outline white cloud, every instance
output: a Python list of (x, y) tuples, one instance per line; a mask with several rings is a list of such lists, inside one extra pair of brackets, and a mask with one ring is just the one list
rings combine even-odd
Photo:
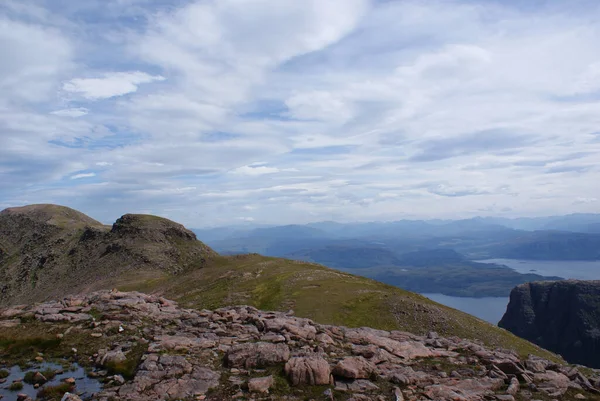
[(271, 174), (280, 172), (279, 168), (264, 166), (255, 166), (253, 167), (249, 165), (247, 166), (240, 167), (234, 170), (235, 173), (245, 175), (255, 176), (267, 174)]
[(77, 108), (73, 108), (58, 110), (51, 112), (51, 114), (52, 114), (63, 117), (70, 117), (75, 118), (83, 116), (87, 114), (88, 114), (89, 110), (87, 108), (79, 107)]
[(79, 94), (86, 99), (93, 100), (105, 99), (124, 95), (138, 91), (138, 86), (142, 84), (166, 80), (161, 76), (153, 76), (143, 72), (137, 71), (132, 72), (119, 72), (103, 74), (101, 78), (75, 78), (63, 84), (63, 91)]
[(97, 175), (94, 173), (79, 173), (81, 174), (76, 174), (71, 176), (70, 178), (71, 180), (75, 180), (79, 179), (95, 177)]
[(0, 107), (3, 101), (13, 103), (22, 101), (33, 102), (43, 102), (52, 98), (54, 90), (61, 76), (69, 72), (72, 66), (73, 47), (69, 40), (58, 30), (41, 25), (36, 25), (21, 21), (10, 20), (0, 14), (0, 54), (2, 54), (2, 61), (0, 65)]

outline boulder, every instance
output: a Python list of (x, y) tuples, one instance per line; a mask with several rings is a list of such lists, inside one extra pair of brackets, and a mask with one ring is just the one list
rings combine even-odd
[(555, 397), (561, 396), (567, 391), (569, 387), (571, 382), (569, 378), (564, 374), (553, 371), (547, 371), (544, 373), (536, 373), (534, 376), (534, 380), (536, 384), (539, 389), (545, 392), (549, 395)]
[(328, 362), (320, 356), (299, 357), (295, 357), (290, 359), (285, 366), (285, 373), (289, 378), (293, 385), (300, 385), (304, 384), (311, 385), (325, 385), (331, 383), (331, 370)]
[(361, 356), (358, 357), (350, 357), (342, 359), (333, 369), (333, 375), (339, 377), (351, 379), (368, 379), (375, 370), (375, 366), (370, 362)]
[(261, 342), (255, 343), (247, 343), (235, 345), (228, 350), (225, 357), (225, 362), (228, 367), (241, 368), (261, 368), (270, 366), (285, 362), (290, 358), (290, 348), (285, 344), (277, 344)]
[(269, 376), (265, 377), (253, 378), (248, 381), (248, 388), (251, 393), (268, 393), (270, 388), (274, 385), (274, 380), (273, 376)]

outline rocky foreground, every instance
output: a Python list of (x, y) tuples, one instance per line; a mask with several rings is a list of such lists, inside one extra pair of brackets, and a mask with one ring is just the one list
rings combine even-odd
[[(11, 343), (6, 339), (13, 335), (16, 341), (24, 336), (50, 336), (55, 339), (55, 345), (33, 359), (38, 360), (65, 357), (88, 368), (90, 377), (99, 377), (104, 383), (103, 390), (89, 398), (95, 400), (217, 400), (240, 399), (307, 400), (499, 400), (600, 399), (600, 375), (595, 371), (578, 369), (532, 356), (522, 360), (514, 351), (487, 348), (474, 342), (458, 338), (443, 338), (432, 332), (425, 337), (404, 332), (320, 325), (308, 319), (293, 317), (291, 313), (265, 312), (246, 306), (224, 308), (212, 311), (183, 309), (167, 299), (134, 292), (105, 291), (53, 302), (0, 310), (0, 344)], [(23, 354), (13, 355), (5, 350), (2, 363), (7, 367), (12, 363), (23, 363)], [(77, 382), (67, 390), (77, 394)], [(64, 399), (77, 400), (76, 395), (67, 395)]]

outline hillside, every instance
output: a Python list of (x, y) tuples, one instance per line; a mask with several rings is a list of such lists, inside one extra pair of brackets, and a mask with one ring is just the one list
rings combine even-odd
[[(179, 302), (185, 307), (214, 308), (244, 304), (263, 309), (286, 311), (293, 309), (298, 316), (307, 317), (321, 323), (355, 327), (366, 326), (389, 330), (403, 330), (418, 334), (434, 330), (444, 335), (480, 340), (487, 344), (516, 350), (521, 354), (535, 353), (550, 358), (555, 357), (507, 332), (464, 313), (445, 307), (419, 295), (388, 285), (314, 264), (256, 255), (220, 256), (195, 238), (194, 234), (177, 223), (151, 216), (125, 215), (111, 227), (103, 226), (68, 209), (52, 206), (37, 206), (6, 210), (0, 213), (0, 229), (3, 253), (0, 263), (0, 271), (4, 289), (1, 300), (4, 305), (58, 298), (67, 294), (86, 293), (94, 290), (115, 288), (161, 294)], [(78, 217), (65, 219), (65, 215)]]
[(25, 207), (5, 209), (0, 215), (0, 304), (35, 301), (63, 295), (69, 291), (79, 291), (100, 286), (105, 281), (129, 271), (163, 271), (171, 273), (179, 273), (202, 265), (216, 253), (196, 239), (195, 234), (176, 223), (158, 217), (142, 215), (124, 215), (111, 226), (105, 226), (77, 211), (56, 205), (34, 205)]
[[(456, 337), (446, 337), (434, 332), (418, 335), (405, 332), (326, 325), (285, 312), (262, 311), (250, 306), (229, 307), (212, 310), (185, 309), (165, 298), (134, 292), (103, 291), (45, 303), (0, 310), (0, 367), (5, 385), (0, 385), (0, 395), (9, 400), (32, 401), (33, 397), (42, 401), (121, 400), (126, 401), (189, 400), (223, 401), (232, 399), (297, 401), (306, 400), (366, 401), (373, 400), (506, 401), (537, 399), (600, 400), (600, 374), (532, 356), (524, 358), (510, 351), (485, 347), (478, 342)], [(23, 394), (16, 397), (13, 387)]]

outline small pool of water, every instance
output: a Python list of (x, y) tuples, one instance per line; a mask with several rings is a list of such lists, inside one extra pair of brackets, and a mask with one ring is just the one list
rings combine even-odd
[[(77, 364), (72, 364), (70, 369), (64, 369), (61, 365), (53, 363), (42, 363), (23, 370), (18, 366), (14, 366), (10, 368), (3, 368), (10, 372), (9, 376), (5, 378), (3, 383), (0, 384), (0, 399), (3, 401), (17, 401), (17, 394), (26, 394), (35, 400), (38, 392), (41, 388), (48, 386), (55, 386), (61, 384), (65, 378), (75, 378), (75, 393), (79, 395), (83, 400), (89, 399), (94, 394), (101, 390), (101, 384), (97, 379), (88, 377), (84, 369)], [(17, 391), (12, 391), (8, 388), (16, 380), (23, 379), (27, 372), (45, 371), (43, 370), (50, 369), (57, 371), (64, 371), (63, 373), (57, 374), (54, 378), (36, 389), (34, 385), (22, 382), (23, 388)]]

